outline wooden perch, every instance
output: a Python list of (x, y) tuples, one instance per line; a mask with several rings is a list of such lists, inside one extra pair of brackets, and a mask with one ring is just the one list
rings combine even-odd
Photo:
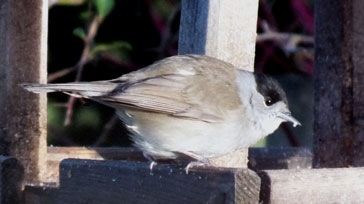
[(192, 203), (258, 203), (260, 183), (259, 177), (253, 172), (247, 169), (212, 169), (208, 168), (192, 170), (188, 175), (184, 170), (186, 169), (164, 164), (158, 165), (151, 171), (148, 163), (144, 162), (108, 161), (99, 161), (67, 159), (62, 162), (60, 168), (60, 186), (52, 188), (34, 187), (28, 187), (25, 191), (25, 203), (30, 204), (55, 203), (71, 203), (75, 204), (82, 203), (109, 203), (107, 204), (132, 203), (136, 204), (143, 203)]
[[(139, 161), (148, 163), (140, 150), (133, 148), (97, 148), (75, 147), (48, 147), (48, 163), (47, 182), (58, 182), (59, 168), (61, 161), (68, 158), (102, 160), (116, 160)], [(273, 169), (282, 169), (280, 168), (288, 169), (311, 168), (312, 158), (312, 154), (308, 149), (302, 148), (249, 148), (249, 166), (254, 169), (258, 170)], [(217, 160), (221, 162), (221, 159)]]

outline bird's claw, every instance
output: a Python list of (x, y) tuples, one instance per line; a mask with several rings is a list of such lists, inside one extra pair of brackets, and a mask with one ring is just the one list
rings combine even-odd
[(149, 169), (150, 167), (150, 171), (154, 170), (153, 169), (157, 164), (157, 162), (153, 161), (151, 161), (150, 164)]
[(208, 161), (193, 161), (191, 162), (187, 165), (185, 169), (187, 175), (188, 174), (189, 174), (190, 167), (191, 168), (204, 166), (208, 166), (210, 165)]
[(153, 160), (153, 158), (149, 155), (147, 153), (143, 152), (143, 156), (150, 162), (149, 168), (151, 172), (153, 169), (157, 164), (157, 162)]

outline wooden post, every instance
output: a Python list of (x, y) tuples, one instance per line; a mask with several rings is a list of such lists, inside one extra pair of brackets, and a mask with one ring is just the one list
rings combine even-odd
[(182, 0), (180, 29), (179, 40), (179, 54), (202, 54), (211, 56), (231, 63), (236, 66), (245, 70), (254, 71), (254, 66), (256, 34), (258, 7), (258, 0), (232, 0), (228, 1), (216, 0), (202, 0), (196, 1)]
[(46, 169), (46, 132), (47, 126), (46, 111), (47, 103), (45, 95), (39, 95), (30, 93), (22, 89), (19, 84), (27, 82), (35, 82), (46, 83), (47, 37), (48, 8), (47, 4), (47, 0), (0, 0), (0, 90), (0, 153), (16, 157), (24, 167), (26, 181), (31, 182), (42, 180)]
[(364, 30), (364, 1), (360, 0), (348, 0), (338, 1), (334, 3), (329, 0), (315, 1), (315, 54), (315, 105), (314, 114), (315, 118), (314, 127), (314, 166), (319, 167), (333, 167), (364, 166), (364, 85), (363, 81), (364, 77), (364, 40), (363, 36)]
[[(228, 1), (216, 0), (202, 0), (196, 1), (182, 0), (182, 6), (179, 39), (179, 54), (202, 54), (211, 56), (231, 63), (239, 68), (250, 71), (254, 71), (255, 44), (256, 38), (256, 30), (258, 6), (258, 0), (232, 0)], [(247, 167), (248, 148), (222, 157), (211, 161), (212, 165), (230, 167)]]

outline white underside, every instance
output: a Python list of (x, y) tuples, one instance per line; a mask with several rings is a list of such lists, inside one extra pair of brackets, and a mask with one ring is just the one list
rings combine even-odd
[[(266, 135), (257, 131), (257, 126), (252, 121), (248, 120), (243, 121), (242, 112), (232, 112), (228, 118), (222, 123), (210, 123), (196, 120), (192, 120), (162, 115), (155, 114), (155, 117), (144, 118), (146, 113), (140, 112), (129, 112), (129, 114), (124, 114), (119, 112), (119, 115), (126, 125), (130, 132), (135, 145), (137, 147), (150, 156), (157, 158), (174, 158), (178, 157), (178, 153), (189, 155), (193, 154), (203, 158), (209, 158), (223, 155), (238, 149), (249, 147), (254, 144), (260, 139)], [(138, 120), (139, 116), (143, 117), (142, 122)]]

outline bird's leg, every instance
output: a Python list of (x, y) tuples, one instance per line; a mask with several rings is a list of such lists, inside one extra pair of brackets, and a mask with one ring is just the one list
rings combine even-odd
[(197, 160), (198, 161), (193, 161), (188, 164), (185, 169), (187, 175), (188, 173), (189, 175), (189, 169), (194, 167), (203, 166), (209, 166), (211, 165), (209, 161), (209, 160), (204, 157), (203, 157), (191, 152), (184, 152), (182, 153), (188, 156)]
[(149, 167), (152, 172), (153, 169), (157, 164), (156, 160), (155, 162), (154, 160), (150, 155), (144, 152), (143, 151), (143, 156), (150, 162), (150, 166)]

